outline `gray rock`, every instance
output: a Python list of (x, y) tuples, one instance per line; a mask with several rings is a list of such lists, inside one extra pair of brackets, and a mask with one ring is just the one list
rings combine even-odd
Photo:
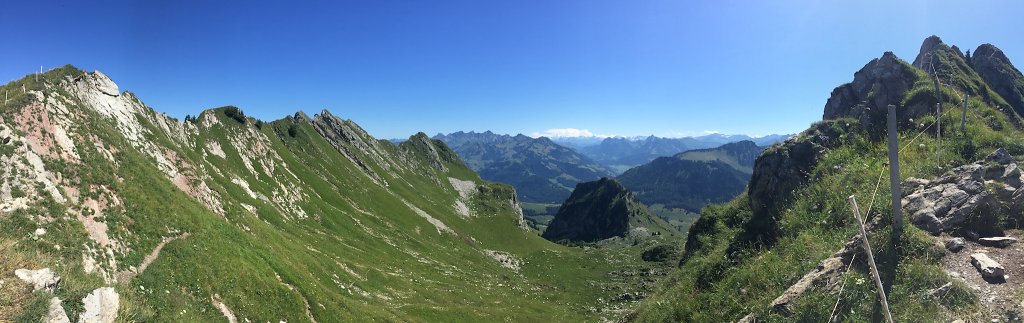
[(960, 237), (956, 237), (949, 240), (945, 243), (945, 248), (950, 251), (953, 252), (958, 252), (963, 249), (966, 243), (965, 239)]
[(915, 70), (898, 58), (891, 52), (885, 52), (882, 57), (872, 60), (861, 69), (855, 73), (853, 81), (835, 88), (826, 103), (824, 110), (823, 119), (827, 120), (845, 117), (851, 117), (858, 120), (863, 124), (869, 124), (884, 121), (887, 105), (892, 104), (901, 104), (904, 96), (912, 87), (919, 77)]
[(119, 308), (119, 296), (113, 287), (104, 287), (95, 289), (83, 299), (83, 312), (80, 314), (78, 323), (110, 323), (116, 320)]
[(44, 322), (51, 323), (70, 323), (70, 319), (62, 306), (62, 302), (58, 297), (53, 297), (50, 301), (47, 316), (44, 318)]
[(1007, 237), (987, 237), (985, 238), (981, 238), (978, 240), (979, 244), (986, 246), (993, 247), (1004, 248), (1008, 246), (1017, 242), (1017, 238)]
[(1018, 113), (1024, 114), (1024, 75), (1011, 64), (1009, 60), (1000, 49), (990, 44), (983, 44), (976, 49), (973, 56), (969, 61), (970, 66), (974, 69), (985, 82), (991, 86), (993, 90), (1006, 100), (1012, 107)]
[(987, 254), (981, 253), (975, 253), (971, 255), (971, 263), (979, 272), (983, 278), (994, 280), (1000, 280), (1004, 279), (1005, 270), (1003, 266), (989, 257)]
[(977, 241), (980, 237), (980, 235), (974, 231), (970, 230), (965, 230), (964, 233), (964, 237), (969, 240), (972, 241)]
[(15, 275), (19, 278), (33, 285), (33, 291), (44, 289), (50, 292), (54, 292), (61, 280), (60, 276), (48, 268), (45, 268), (37, 270), (19, 269), (15, 271)]
[[(943, 231), (950, 231), (961, 226), (973, 215), (987, 216), (995, 209), (1012, 209), (1019, 204), (1024, 207), (1024, 197), (1016, 191), (1021, 185), (1021, 173), (1012, 156), (1004, 149), (1000, 148), (987, 156), (982, 160), (955, 168), (938, 179), (929, 182), (913, 179), (903, 186), (916, 188), (912, 191), (906, 192), (901, 204), (908, 217), (913, 224), (936, 235)], [(984, 232), (998, 232), (1000, 228), (974, 228)], [(991, 191), (986, 190), (986, 184), (997, 189)]]

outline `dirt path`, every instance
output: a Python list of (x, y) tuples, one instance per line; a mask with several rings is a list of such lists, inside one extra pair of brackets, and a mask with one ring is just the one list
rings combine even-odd
[[(1024, 242), (1018, 242), (1005, 248), (988, 247), (980, 245), (975, 242), (967, 241), (964, 249), (956, 253), (948, 253), (942, 260), (944, 269), (954, 277), (960, 277), (974, 292), (979, 298), (979, 304), (989, 309), (988, 317), (974, 318), (983, 320), (994, 319), (1002, 321), (1015, 316), (1019, 320), (1024, 312)], [(971, 263), (971, 257), (972, 253), (984, 253), (1004, 267), (1006, 277), (1005, 282), (990, 282), (985, 280)], [(1020, 231), (1007, 231), (1006, 236), (1021, 239), (1022, 235)], [(944, 236), (941, 241), (946, 242), (950, 238)]]
[(169, 242), (180, 239), (185, 239), (191, 235), (187, 232), (175, 237), (164, 237), (161, 241), (143, 260), (143, 261), (136, 270), (126, 270), (118, 273), (118, 281), (127, 284), (136, 276), (143, 273), (150, 264), (157, 259), (164, 246)]

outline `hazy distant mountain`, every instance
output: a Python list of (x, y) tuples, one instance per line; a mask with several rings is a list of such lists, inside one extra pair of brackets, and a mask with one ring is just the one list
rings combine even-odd
[(601, 143), (606, 137), (588, 136), (590, 137), (549, 137), (549, 139), (558, 144), (575, 149), (578, 151), (583, 148), (597, 145)]
[(619, 172), (651, 161), (658, 157), (671, 156), (687, 150), (710, 148), (729, 143), (749, 140), (759, 146), (768, 146), (789, 137), (791, 135), (771, 135), (755, 138), (744, 135), (711, 134), (697, 137), (669, 138), (650, 136), (641, 139), (620, 137), (606, 138), (597, 145), (580, 148), (579, 151), (604, 166), (614, 171)]
[(617, 178), (621, 183), (634, 192), (639, 200), (648, 205), (660, 205), (670, 209), (684, 209), (691, 212), (697, 212), (707, 204), (725, 202), (740, 194), (745, 188), (753, 170), (754, 162), (764, 148), (751, 141), (742, 141), (735, 143), (730, 143), (716, 148), (692, 150), (677, 154), (671, 157), (660, 157), (646, 164), (628, 170)]
[(489, 131), (482, 133), (460, 131), (446, 135), (438, 134), (433, 138), (442, 140), (452, 148), (468, 166), (479, 173), (483, 179), (509, 184), (515, 187), (521, 200), (525, 202), (546, 203), (561, 203), (569, 196), (576, 184), (611, 175), (610, 171), (575, 150), (557, 144), (545, 137), (533, 138), (521, 134), (515, 136), (495, 134)]

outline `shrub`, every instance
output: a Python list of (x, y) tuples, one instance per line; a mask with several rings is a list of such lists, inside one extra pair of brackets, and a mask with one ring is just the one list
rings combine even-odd
[(225, 115), (235, 120), (240, 123), (245, 123), (246, 117), (242, 111), (238, 108), (234, 106), (228, 106), (223, 109)]
[(296, 137), (297, 133), (298, 130), (296, 125), (295, 124), (291, 124), (288, 128), (288, 135), (293, 138)]

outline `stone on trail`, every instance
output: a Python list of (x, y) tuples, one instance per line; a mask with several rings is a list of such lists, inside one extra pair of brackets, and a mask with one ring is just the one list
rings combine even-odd
[(984, 278), (989, 279), (1000, 280), (1004, 279), (1005, 269), (997, 262), (990, 258), (987, 254), (981, 253), (975, 253), (971, 255), (971, 263), (981, 274)]

